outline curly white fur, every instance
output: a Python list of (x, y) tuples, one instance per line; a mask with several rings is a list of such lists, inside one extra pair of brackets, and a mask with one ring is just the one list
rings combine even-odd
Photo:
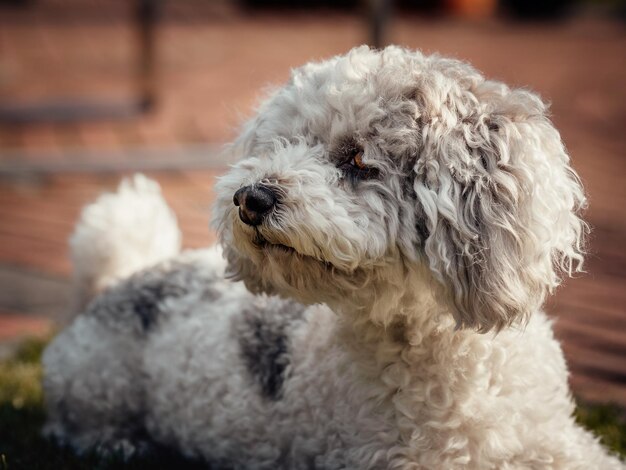
[[(564, 359), (541, 304), (560, 281), (560, 274), (580, 269), (585, 225), (578, 215), (586, 200), (559, 136), (547, 116), (546, 107), (536, 95), (487, 80), (466, 63), (391, 47), (379, 52), (362, 47), (325, 62), (309, 64), (294, 71), (291, 80), (264, 102), (235, 145), (242, 158), (218, 183), (214, 217), (228, 265), (218, 259), (218, 252), (191, 252), (135, 274), (107, 289), (49, 347), (44, 356), (46, 398), (50, 415), (47, 432), (83, 451), (94, 447), (132, 452), (156, 442), (220, 466), (239, 468), (412, 469), (619, 469), (624, 465), (604, 451), (592, 435), (575, 424)], [(243, 223), (232, 196), (246, 186), (262, 186), (276, 196), (276, 204), (258, 226)], [(82, 263), (99, 269), (74, 243), (80, 277)], [(356, 148), (367, 168), (359, 173), (350, 159)], [(94, 205), (94, 214), (110, 200), (129, 210), (116, 195)], [(145, 223), (142, 239), (160, 228)], [(110, 228), (126, 234), (128, 224)]]
[(115, 282), (141, 269), (178, 254), (181, 247), (181, 234), (174, 214), (162, 198), (160, 188), (158, 184), (142, 175), (136, 175), (121, 183), (116, 193), (102, 195), (98, 200), (84, 208), (75, 230), (70, 239), (70, 244), (73, 266), (75, 298), (78, 309), (83, 308), (94, 295)]

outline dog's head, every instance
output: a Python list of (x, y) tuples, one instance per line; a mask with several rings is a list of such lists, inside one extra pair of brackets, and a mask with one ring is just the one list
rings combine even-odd
[(581, 245), (586, 226), (577, 215), (585, 199), (558, 133), (546, 116), (546, 107), (536, 95), (487, 80), (466, 63), (391, 47), (379, 52), (361, 46), (342, 56), (294, 70), (290, 81), (262, 104), (256, 117), (248, 123), (236, 145), (243, 158), (218, 182), (215, 220), (233, 276), (244, 280), (252, 290), (280, 293), (307, 302), (375, 302), (381, 298), (391, 305), (412, 294), (416, 298), (429, 282), (441, 291), (437, 298), (449, 303), (458, 325), (487, 331), (500, 328), (526, 316), (542, 303), (547, 293), (558, 284), (561, 270), (570, 273), (582, 263)]

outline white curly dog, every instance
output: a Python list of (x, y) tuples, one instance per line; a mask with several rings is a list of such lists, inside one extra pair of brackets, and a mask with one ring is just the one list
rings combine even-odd
[(274, 92), (261, 106), (234, 146), (241, 158), (218, 183), (214, 219), (223, 248), (178, 254), (181, 234), (155, 183), (138, 176), (86, 208), (71, 240), (81, 312), (45, 351), (45, 393), (49, 417), (46, 432), (80, 452), (88, 450), (134, 452), (147, 450), (155, 443), (207, 461), (215, 468), (279, 469), (616, 469), (625, 467), (575, 422), (564, 357), (541, 305), (561, 279), (580, 268), (585, 224), (577, 214), (585, 202), (582, 188), (543, 102), (533, 93), (488, 80), (464, 62), (391, 47), (379, 51), (360, 46), (347, 54), (295, 69), (288, 83)]

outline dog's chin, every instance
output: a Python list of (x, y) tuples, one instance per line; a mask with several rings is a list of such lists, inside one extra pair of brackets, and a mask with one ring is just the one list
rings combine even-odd
[(359, 269), (348, 271), (344, 270), (330, 262), (305, 253), (287, 244), (289, 241), (282, 237), (280, 241), (272, 239), (271, 235), (248, 231), (248, 233), (238, 232), (235, 239), (241, 248), (237, 257), (246, 268), (242, 270), (240, 279), (244, 281), (250, 290), (270, 294), (276, 294), (294, 299), (305, 304), (322, 303), (336, 304), (343, 302), (347, 294), (352, 297), (367, 281), (372, 271)]
[(264, 236), (257, 232), (253, 241), (254, 247), (266, 257), (283, 258), (296, 257), (294, 258), (313, 260), (323, 263), (323, 262), (306, 254), (300, 252), (291, 246), (281, 243), (267, 240)]
[(331, 261), (324, 259), (319, 256), (304, 252), (294, 247), (285, 236), (275, 236), (266, 230), (251, 230), (236, 230), (233, 234), (236, 241), (248, 258), (261, 267), (266, 264), (271, 265), (273, 269), (283, 268), (287, 270), (284, 274), (287, 278), (293, 275), (293, 271), (308, 272), (317, 277), (322, 273), (327, 273), (331, 271), (336, 274), (341, 273), (342, 269), (334, 265)]
[(267, 256), (307, 256), (300, 253), (295, 249), (289, 246), (279, 243), (272, 243), (264, 240), (260, 243), (254, 242), (257, 249)]

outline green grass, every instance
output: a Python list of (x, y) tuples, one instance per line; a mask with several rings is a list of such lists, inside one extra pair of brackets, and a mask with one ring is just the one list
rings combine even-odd
[[(202, 468), (201, 463), (189, 461), (168, 453), (161, 453), (157, 456), (138, 458), (125, 462), (118, 456), (102, 458), (93, 454), (77, 457), (68, 449), (59, 447), (41, 436), (40, 431), (45, 419), (41, 382), (41, 371), (40, 358), (46, 342), (39, 340), (31, 340), (23, 343), (13, 358), (0, 363), (0, 470), (91, 470), (188, 469)], [(626, 414), (624, 410), (612, 405), (591, 405), (587, 404), (578, 406), (576, 417), (579, 422), (599, 435), (606, 446), (621, 455), (626, 457)]]
[(623, 409), (613, 404), (587, 404), (579, 403), (576, 412), (576, 419), (578, 423), (591, 430), (600, 437), (603, 444), (609, 449), (615, 453), (619, 454), (622, 458), (626, 457), (626, 410)]

